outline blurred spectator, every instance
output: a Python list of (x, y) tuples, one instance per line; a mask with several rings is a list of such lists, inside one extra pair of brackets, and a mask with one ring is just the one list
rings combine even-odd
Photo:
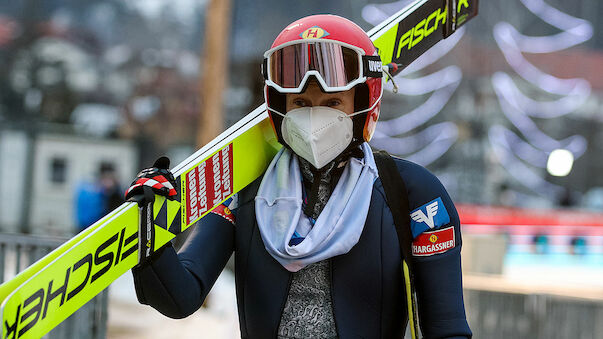
[(558, 205), (561, 207), (569, 208), (573, 207), (577, 205), (577, 199), (574, 193), (568, 188), (564, 188), (558, 200)]
[(575, 236), (571, 239), (570, 244), (570, 253), (576, 255), (584, 255), (588, 253), (587, 242), (585, 237), (583, 236)]
[(100, 169), (100, 181), (102, 188), (104, 201), (104, 205), (105, 209), (103, 214), (106, 214), (118, 207), (124, 202), (124, 193), (119, 184), (115, 170), (113, 164), (107, 163), (102, 163)]
[(517, 206), (518, 203), (517, 198), (515, 191), (513, 191), (507, 183), (502, 183), (498, 188), (497, 204), (504, 206)]
[(603, 187), (594, 187), (589, 190), (585, 195), (584, 200), (584, 206), (589, 209), (597, 211), (603, 211)]
[(547, 235), (543, 234), (538, 234), (533, 237), (532, 242), (533, 246), (533, 250), (535, 254), (545, 254), (549, 253), (549, 240)]
[(92, 181), (83, 181), (77, 186), (75, 196), (76, 226), (76, 233), (80, 232), (97, 221), (105, 215), (123, 203), (123, 195), (117, 180), (115, 170), (113, 165), (108, 163), (103, 163), (100, 167), (98, 180)]
[(104, 211), (103, 204), (103, 194), (102, 187), (96, 182), (83, 181), (77, 186), (75, 195), (76, 227), (76, 233), (80, 232), (95, 222), (102, 217)]

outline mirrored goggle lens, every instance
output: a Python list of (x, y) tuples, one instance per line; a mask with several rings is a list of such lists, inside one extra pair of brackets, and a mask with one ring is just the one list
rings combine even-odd
[(283, 88), (296, 88), (300, 86), (302, 80), (307, 72), (311, 70), (317, 71), (321, 76), (328, 87), (342, 87), (359, 78), (360, 74), (359, 53), (354, 50), (338, 44), (325, 42), (309, 42), (286, 46), (273, 52), (269, 57), (269, 72), (268, 76), (271, 81)]

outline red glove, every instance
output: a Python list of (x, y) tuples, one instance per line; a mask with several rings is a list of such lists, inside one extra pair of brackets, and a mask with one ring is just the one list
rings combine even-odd
[(161, 157), (155, 161), (153, 167), (142, 170), (126, 192), (126, 200), (131, 201), (137, 201), (139, 208), (138, 257), (138, 266), (152, 261), (155, 239), (155, 229), (152, 220), (154, 215), (153, 210), (153, 205), (155, 198), (155, 194), (167, 197), (169, 199), (174, 199), (177, 195), (177, 184), (172, 174), (169, 170), (170, 160), (166, 157)]
[(177, 194), (176, 189), (177, 185), (172, 173), (168, 170), (170, 162), (167, 157), (161, 157), (157, 159), (152, 167), (144, 169), (136, 176), (136, 178), (126, 192), (125, 196), (126, 200), (133, 201), (137, 201), (141, 206), (143, 198), (152, 201), (154, 201), (154, 197), (152, 193), (167, 197), (169, 199), (173, 199)]

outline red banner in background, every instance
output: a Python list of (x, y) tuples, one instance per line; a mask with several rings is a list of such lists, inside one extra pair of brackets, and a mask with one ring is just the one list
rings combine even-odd
[(493, 225), (518, 226), (522, 225), (535, 226), (603, 226), (603, 213), (598, 213), (582, 211), (558, 209), (559, 210), (547, 209), (526, 209), (496, 206), (486, 206), (462, 204), (455, 204), (460, 217), (461, 224), (466, 225)]

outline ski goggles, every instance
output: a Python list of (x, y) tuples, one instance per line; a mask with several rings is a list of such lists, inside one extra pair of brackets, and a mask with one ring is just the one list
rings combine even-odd
[(262, 70), (266, 84), (276, 89), (282, 93), (299, 93), (303, 91), (308, 79), (313, 74), (324, 90), (328, 92), (344, 91), (366, 81), (367, 77), (383, 77), (382, 68), (380, 57), (365, 55), (364, 51), (358, 47), (337, 41), (321, 40), (308, 41), (304, 40), (298, 40), (280, 45), (265, 52)]

